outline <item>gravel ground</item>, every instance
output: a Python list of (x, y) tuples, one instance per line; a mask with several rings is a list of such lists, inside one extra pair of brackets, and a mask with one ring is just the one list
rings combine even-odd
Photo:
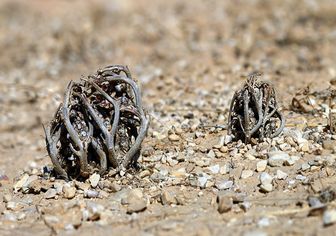
[[(336, 136), (330, 132), (328, 125), (329, 113), (334, 114), (333, 104), (329, 103), (328, 88), (334, 86), (336, 77), (336, 5), (334, 0), (313, 0), (187, 1), (174, 0), (170, 1), (79, 1), (35, 0), (28, 3), (23, 1), (1, 1), (0, 8), (0, 115), (0, 235), (107, 235), (177, 235), (332, 235), (336, 229)], [(128, 66), (141, 87), (143, 100), (151, 120), (148, 135), (143, 144), (140, 171), (130, 170), (113, 178), (94, 174), (85, 182), (74, 181), (67, 182), (50, 176), (51, 162), (46, 152), (42, 125), (50, 120), (62, 99), (66, 84), (109, 64), (123, 64)], [(229, 141), (226, 128), (230, 102), (235, 90), (242, 86), (247, 75), (254, 71), (263, 71), (263, 79), (275, 85), (283, 114), (287, 121), (283, 134), (279, 137), (249, 144)], [(297, 98), (299, 106), (293, 106), (292, 98)]]

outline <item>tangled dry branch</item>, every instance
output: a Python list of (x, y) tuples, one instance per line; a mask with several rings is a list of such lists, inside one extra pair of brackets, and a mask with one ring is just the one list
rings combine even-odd
[(136, 165), (140, 154), (141, 144), (147, 132), (149, 120), (143, 109), (141, 99), (139, 88), (131, 76), (129, 69), (125, 66), (113, 65), (97, 71), (97, 73), (89, 76), (79, 82), (72, 81), (68, 84), (63, 102), (58, 109), (53, 119), (45, 129), (46, 143), (48, 152), (57, 174), (66, 179), (81, 177), (87, 177), (93, 172), (97, 170), (102, 174), (109, 170), (111, 175), (114, 175), (124, 168)]
[(261, 139), (266, 138), (272, 138), (278, 136), (283, 130), (285, 123), (285, 119), (278, 109), (278, 104), (274, 88), (269, 83), (263, 82), (259, 82), (258, 80), (261, 75), (260, 73), (254, 73), (249, 75), (246, 82), (241, 90), (236, 91), (231, 102), (228, 121), (228, 134), (233, 136), (237, 139), (242, 139), (247, 143), (251, 141), (251, 138), (257, 138)]

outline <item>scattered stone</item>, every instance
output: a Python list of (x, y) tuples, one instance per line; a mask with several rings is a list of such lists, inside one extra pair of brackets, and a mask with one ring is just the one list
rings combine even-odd
[(3, 197), (3, 202), (6, 203), (7, 203), (12, 200), (12, 196), (9, 194), (4, 194)]
[(141, 172), (140, 172), (139, 176), (140, 178), (144, 178), (151, 175), (151, 172), (149, 170), (145, 170)]
[(89, 190), (85, 190), (84, 193), (84, 197), (89, 198), (97, 198), (99, 196), (99, 192), (95, 190), (87, 189)]
[(218, 164), (213, 166), (208, 167), (209, 170), (214, 174), (218, 174), (220, 170), (220, 166)]
[(68, 199), (71, 199), (75, 197), (76, 193), (76, 188), (74, 187), (70, 187), (72, 186), (65, 185), (63, 188), (63, 196)]
[(310, 151), (309, 144), (308, 140), (305, 140), (305, 141), (299, 144), (299, 149), (303, 152), (309, 152)]
[(301, 170), (304, 171), (309, 170), (310, 169), (310, 165), (307, 163), (303, 163), (301, 167)]
[(233, 185), (233, 181), (229, 180), (224, 180), (222, 181), (217, 181), (215, 185), (217, 189), (222, 190), (230, 189)]
[(299, 175), (296, 176), (296, 179), (302, 181), (306, 180), (307, 178), (307, 177), (299, 174)]
[(217, 197), (218, 207), (218, 211), (220, 214), (225, 213), (231, 210), (233, 205), (233, 201), (231, 197), (223, 194), (219, 193)]
[(211, 176), (210, 176), (205, 173), (201, 173), (198, 177), (198, 186), (201, 188), (205, 188), (207, 183), (210, 178), (211, 180)]
[(228, 174), (230, 171), (230, 167), (229, 166), (225, 164), (225, 165), (220, 167), (220, 174), (225, 175), (223, 174)]
[(244, 233), (243, 236), (266, 236), (269, 235), (265, 232), (259, 231), (260, 230), (256, 230), (254, 231), (249, 231)]
[(185, 168), (181, 168), (177, 170), (173, 170), (171, 173), (171, 176), (177, 178), (182, 178), (186, 177), (186, 170)]
[(262, 172), (266, 170), (267, 164), (267, 160), (260, 160), (262, 161), (258, 161), (257, 164), (257, 170), (258, 172)]
[(287, 166), (291, 166), (295, 164), (296, 162), (297, 161), (301, 158), (297, 156), (291, 156), (289, 159), (285, 160), (284, 165)]
[(164, 190), (161, 194), (161, 203), (164, 205), (168, 205), (175, 204), (177, 203), (176, 199), (175, 194), (172, 193), (172, 192)]
[(119, 192), (122, 188), (120, 185), (115, 182), (113, 182), (109, 184), (107, 188), (109, 189), (113, 192)]
[(195, 160), (195, 164), (200, 167), (206, 167), (210, 165), (210, 161), (212, 161), (208, 158), (199, 158)]
[(266, 172), (262, 172), (260, 175), (260, 178), (261, 184), (271, 184), (273, 179), (272, 176), (271, 176), (267, 173)]
[(323, 140), (322, 145), (323, 148), (329, 150), (334, 150), (336, 147), (336, 140), (332, 140), (328, 139), (330, 140)]
[(38, 180), (38, 176), (36, 175), (32, 175), (28, 177), (28, 178), (22, 186), (22, 192), (24, 193), (28, 193), (30, 189), (29, 187), (32, 182)]
[(334, 209), (332, 210), (328, 210), (324, 212), (323, 217), (323, 222), (325, 226), (331, 225), (335, 223), (336, 223), (336, 210)]
[(86, 207), (88, 212), (85, 218), (86, 218), (85, 220), (95, 221), (100, 219), (102, 213), (104, 212), (105, 208), (103, 205), (98, 204), (94, 202), (87, 202)]
[(273, 191), (273, 185), (271, 184), (262, 184), (261, 186), (260, 184), (260, 189), (265, 192), (269, 192)]
[(57, 194), (62, 194), (63, 190), (63, 184), (59, 182), (57, 182), (53, 184), (53, 186), (56, 190)]
[(127, 213), (130, 214), (139, 212), (144, 211), (147, 207), (147, 202), (143, 199), (134, 199), (136, 198), (132, 199), (130, 203), (128, 204), (127, 209)]
[(288, 175), (288, 174), (280, 170), (277, 170), (277, 179), (282, 180), (286, 179)]
[(212, 158), (210, 159), (214, 159), (216, 156), (214, 151), (212, 150), (210, 150), (207, 155), (207, 157)]
[(45, 198), (47, 199), (51, 199), (56, 197), (57, 193), (56, 189), (51, 188), (51, 189), (48, 190), (44, 195)]
[(290, 158), (288, 154), (284, 152), (279, 151), (276, 151), (268, 153), (269, 158), (268, 160), (268, 164), (273, 167), (279, 167), (283, 165), (285, 161), (289, 159)]
[(176, 142), (180, 140), (180, 137), (178, 135), (174, 134), (170, 134), (168, 137), (169, 140), (173, 142)]
[(100, 179), (100, 175), (96, 173), (95, 173), (91, 175), (89, 179), (90, 183), (92, 188), (96, 188), (98, 184)]
[(15, 214), (12, 213), (7, 211), (4, 211), (3, 214), (3, 219), (7, 221), (8, 221), (16, 222), (17, 220), (17, 216), (16, 218)]
[(17, 215), (17, 220), (20, 220), (18, 221), (23, 220), (26, 218), (26, 214), (22, 212)]
[(15, 183), (13, 187), (15, 192), (19, 191), (23, 186), (27, 180), (28, 180), (29, 176), (28, 174), (24, 174), (20, 179), (19, 181)]
[(251, 170), (243, 170), (241, 174), (241, 178), (244, 179), (248, 178), (252, 176), (253, 176), (253, 171)]
[(41, 180), (39, 179), (37, 180), (33, 181), (29, 184), (28, 188), (29, 186), (29, 191), (30, 193), (39, 194), (42, 190), (42, 188), (50, 189), (48, 188), (52, 185), (48, 186), (43, 185)]
[(318, 193), (323, 190), (324, 187), (321, 180), (319, 178), (318, 180), (314, 180), (311, 184), (311, 187), (314, 192), (314, 193)]
[(314, 208), (324, 206), (321, 202), (317, 197), (310, 197), (312, 196), (308, 197), (308, 203), (310, 207)]
[(264, 217), (260, 219), (257, 224), (258, 224), (259, 227), (268, 227), (270, 225), (270, 221), (269, 218), (265, 217)]
[(224, 140), (224, 144), (226, 145), (232, 142), (233, 137), (230, 135), (226, 135)]
[(226, 153), (228, 152), (228, 147), (226, 146), (222, 146), (219, 150), (221, 151), (219, 152)]
[(270, 192), (273, 190), (273, 186), (272, 183), (273, 179), (268, 173), (264, 172), (262, 172), (260, 176), (260, 183), (261, 181), (260, 189), (265, 192)]
[(250, 160), (254, 160), (257, 158), (249, 152), (246, 152), (244, 155), (246, 159)]
[(250, 209), (252, 204), (249, 202), (245, 201), (241, 203), (239, 203), (239, 207), (245, 212), (246, 212)]
[(8, 201), (10, 202), (7, 202), (6, 207), (7, 210), (16, 210), (17, 206), (17, 203), (12, 201)]

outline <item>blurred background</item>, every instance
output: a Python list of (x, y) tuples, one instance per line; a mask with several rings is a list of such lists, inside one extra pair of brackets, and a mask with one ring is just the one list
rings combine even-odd
[[(113, 64), (128, 65), (133, 76), (141, 87), (145, 107), (151, 119), (150, 129), (144, 142), (140, 162), (146, 164), (148, 173), (139, 186), (143, 183), (154, 200), (160, 198), (160, 188), (186, 194), (185, 206), (171, 207), (154, 204), (143, 214), (128, 215), (114, 198), (123, 195), (109, 194), (105, 199), (97, 199), (106, 206), (108, 219), (105, 229), (99, 222), (83, 222), (80, 231), (68, 231), (93, 235), (115, 232), (138, 235), (141, 229), (145, 235), (156, 235), (156, 228), (162, 229), (162, 235), (176, 234), (193, 235), (198, 231), (202, 235), (235, 234), (257, 228), (264, 230), (266, 225), (270, 235), (313, 235), (323, 235), (321, 217), (306, 217), (301, 210), (309, 208), (306, 201), (308, 181), (316, 177), (330, 176), (326, 185), (322, 186), (324, 182), (314, 181), (322, 188), (335, 185), (335, 166), (321, 169), (319, 173), (315, 165), (302, 176), (303, 163), (314, 163), (315, 153), (310, 152), (295, 166), (284, 167), (289, 176), (285, 181), (274, 181), (277, 190), (267, 195), (258, 191), (259, 177), (255, 174), (250, 179), (240, 178), (243, 169), (254, 170), (258, 159), (241, 155), (248, 150), (246, 146), (239, 154), (237, 148), (224, 150), (215, 160), (215, 153), (212, 149), (226, 134), (226, 129), (213, 129), (213, 125), (226, 125), (230, 102), (235, 90), (239, 89), (250, 72), (262, 71), (263, 79), (275, 85), (283, 113), (287, 119), (286, 128), (295, 127), (294, 135), (300, 136), (302, 129), (311, 126), (307, 131), (319, 130), (315, 137), (321, 141), (323, 130), (326, 126), (326, 117), (322, 120), (320, 113), (309, 113), (295, 112), (290, 109), (290, 103), (296, 92), (310, 85), (313, 91), (320, 90), (325, 92), (330, 80), (336, 80), (336, 0), (243, 0), (109, 0), (0, 0), (0, 229), (0, 235), (47, 235), (50, 227), (41, 216), (38, 206), (42, 205), (51, 212), (51, 221), (58, 223), (52, 215), (59, 213), (55, 203), (73, 203), (64, 198), (45, 200), (43, 194), (14, 194), (11, 204), (1, 195), (13, 193), (13, 183), (19, 183), (29, 173), (36, 177), (46, 165), (52, 166), (45, 147), (42, 124), (48, 124), (62, 100), (67, 82), (95, 73), (97, 69)], [(221, 167), (211, 181), (229, 179), (237, 193), (247, 193), (262, 204), (252, 202), (253, 210), (248, 210), (251, 204), (241, 205), (235, 204), (230, 213), (220, 215), (215, 208), (216, 192), (214, 188), (200, 189), (190, 182), (211, 179), (210, 158)], [(172, 178), (165, 182), (154, 176), (171, 176), (173, 172), (177, 175), (196, 177), (188, 181), (186, 186)], [(314, 103), (322, 112), (329, 107), (325, 102), (318, 104), (316, 97), (300, 94), (302, 103)], [(68, 216), (81, 224), (82, 215), (72, 216), (77, 212), (69, 208)], [(54, 183), (48, 180), (37, 186), (48, 188)], [(138, 175), (131, 179), (132, 187), (138, 186)], [(177, 140), (169, 141), (169, 134), (179, 133)], [(327, 234), (333, 234), (336, 228), (326, 227)], [(267, 233), (252, 233), (243, 235), (267, 235)], [(269, 218), (260, 218), (264, 213), (271, 214)], [(329, 142), (329, 152), (334, 146), (334, 142)], [(59, 215), (59, 219), (67, 221), (67, 217)], [(160, 182), (151, 182), (153, 176)], [(314, 111), (312, 104), (305, 105)], [(181, 231), (181, 226), (187, 226), (185, 231)], [(233, 170), (227, 173), (228, 165)]]
[[(336, 2), (332, 0), (289, 0), (209, 1), (197, 0), (189, 1), (173, 0), (169, 1), (131, 0), (118, 1), (42, 0), (22, 1), (14, 0), (0, 2), (0, 147), (1, 151), (0, 170), (9, 170), (25, 165), (26, 161), (45, 157), (42, 128), (41, 124), (46, 123), (51, 119), (57, 106), (61, 101), (66, 84), (109, 64), (127, 64), (134, 76), (141, 84), (147, 108), (153, 116), (162, 121), (176, 118), (172, 112), (189, 105), (205, 109), (197, 115), (198, 119), (221, 123), (225, 121), (229, 102), (234, 90), (240, 86), (244, 76), (252, 71), (259, 70), (263, 72), (265, 79), (275, 84), (285, 107), (296, 90), (312, 82), (320, 86), (328, 86), (328, 81), (336, 77)], [(210, 115), (215, 108), (221, 109), (221, 120), (216, 119), (220, 112)], [(10, 163), (9, 158), (15, 158), (19, 163)], [(155, 118), (152, 127), (156, 128)]]

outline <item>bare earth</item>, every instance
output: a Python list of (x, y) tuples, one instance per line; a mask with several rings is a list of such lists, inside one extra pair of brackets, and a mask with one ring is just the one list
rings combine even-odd
[[(102, 1), (24, 0), (18, 1), (1, 1), (0, 6), (0, 198), (0, 235), (181, 235), (332, 235), (336, 229), (336, 136), (330, 134), (327, 128), (327, 114), (329, 103), (315, 95), (302, 99), (313, 104), (310, 114), (292, 110), (290, 104), (296, 92), (310, 84), (311, 91), (323, 91), (329, 87), (329, 81), (336, 78), (336, 3), (332, 0), (311, 0), (189, 1), (152, 1), (148, 0)], [(66, 181), (47, 177), (42, 167), (52, 166), (45, 148), (42, 125), (48, 123), (62, 99), (66, 84), (109, 64), (127, 64), (141, 87), (143, 100), (151, 119), (149, 133), (142, 146), (141, 169), (113, 178), (101, 177), (97, 187), (88, 182)], [(241, 87), (247, 74), (256, 70), (264, 73), (263, 79), (276, 87), (282, 110), (287, 120), (286, 129), (280, 137), (254, 145), (246, 145), (240, 142), (224, 143), (227, 130), (214, 125), (226, 126), (230, 101), (235, 91)]]

